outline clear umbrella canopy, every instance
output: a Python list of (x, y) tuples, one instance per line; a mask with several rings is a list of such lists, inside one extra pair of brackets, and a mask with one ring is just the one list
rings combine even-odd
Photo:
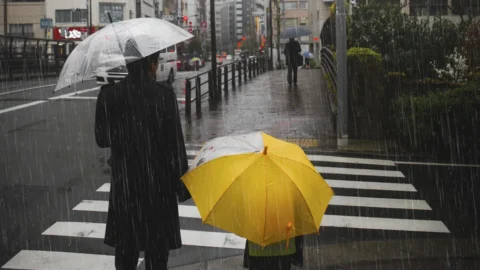
[[(152, 18), (139, 18), (114, 23), (110, 24), (81, 42), (73, 51), (68, 58), (62, 69), (55, 91), (94, 77), (100, 72), (105, 72), (115, 67), (124, 66), (128, 63), (135, 61), (168, 47), (189, 39), (194, 36), (179, 27), (164, 20)], [(128, 47), (126, 43), (130, 43)]]

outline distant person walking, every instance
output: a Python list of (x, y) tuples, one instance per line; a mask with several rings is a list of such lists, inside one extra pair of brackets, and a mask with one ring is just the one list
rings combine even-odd
[(292, 84), (292, 71), (293, 73), (293, 83), (296, 84), (297, 82), (298, 62), (299, 54), (301, 51), (300, 43), (293, 38), (291, 38), (288, 40), (290, 41), (285, 44), (284, 54), (286, 58), (286, 61), (288, 69), (287, 80), (289, 85), (291, 86)]
[[(140, 251), (145, 251), (145, 263), (148, 270), (167, 269), (169, 250), (177, 249), (182, 246), (180, 231), (177, 196), (181, 201), (188, 199), (188, 193), (179, 178), (189, 169), (175, 94), (170, 84), (157, 84), (155, 79), (158, 63), (159, 53), (154, 54), (126, 65), (129, 73), (121, 82), (103, 87), (100, 92), (97, 101), (95, 125), (95, 135), (98, 146), (111, 149), (111, 161), (112, 173), (108, 215), (105, 237), (105, 243), (115, 248), (115, 268), (122, 270), (132, 270), (137, 268)], [(135, 53), (135, 43), (127, 43), (125, 51)]]

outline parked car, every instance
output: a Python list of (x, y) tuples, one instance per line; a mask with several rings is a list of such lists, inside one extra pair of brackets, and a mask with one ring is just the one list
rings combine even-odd
[(233, 56), (231, 55), (227, 55), (225, 60), (228, 61), (233, 61)]

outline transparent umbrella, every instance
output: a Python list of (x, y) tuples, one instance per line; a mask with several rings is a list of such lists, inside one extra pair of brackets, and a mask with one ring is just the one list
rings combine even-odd
[[(94, 78), (98, 72), (105, 72), (113, 68), (124, 66), (128, 63), (135, 61), (168, 47), (190, 39), (193, 35), (173, 24), (163, 20), (154, 18), (139, 18), (112, 23), (108, 25), (99, 31), (90, 36), (78, 45), (69, 56), (64, 65), (59, 78), (55, 91), (88, 79)], [(128, 51), (125, 51), (127, 42), (135, 44), (132, 46), (128, 46)]]

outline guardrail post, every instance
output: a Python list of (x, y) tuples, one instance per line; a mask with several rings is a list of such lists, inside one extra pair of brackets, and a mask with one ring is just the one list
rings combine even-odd
[(217, 100), (219, 100), (221, 95), (222, 81), (222, 71), (220, 67), (218, 67), (217, 70), (217, 90), (216, 94)]
[(243, 64), (244, 69), (243, 74), (244, 72), (244, 81), (247, 82), (247, 59), (244, 60), (244, 66)]
[(190, 114), (191, 112), (191, 83), (190, 79), (187, 79), (186, 82), (186, 98), (185, 102), (186, 108), (186, 114)]
[(196, 109), (197, 113), (201, 112), (201, 102), (202, 98), (201, 89), (201, 80), (200, 76), (197, 76), (196, 79)]
[(232, 67), (232, 88), (233, 90), (236, 86), (235, 85), (235, 76), (236, 76), (235, 72), (236, 66), (236, 62), (233, 62)]
[(252, 59), (248, 59), (248, 67), (249, 75), (249, 79), (252, 79)]
[(228, 90), (228, 66), (226, 66), (228, 65), (224, 66), (224, 91), (227, 92)]
[(208, 71), (208, 85), (209, 97), (209, 101), (211, 101), (215, 100), (215, 94), (213, 90), (212, 75), (212, 71), (210, 71), (212, 70)]
[(239, 80), (239, 85), (242, 85), (242, 65), (241, 67), (242, 61), (240, 60), (237, 64)]
[(257, 58), (256, 65), (256, 71), (257, 75), (260, 75), (260, 64), (261, 58)]

